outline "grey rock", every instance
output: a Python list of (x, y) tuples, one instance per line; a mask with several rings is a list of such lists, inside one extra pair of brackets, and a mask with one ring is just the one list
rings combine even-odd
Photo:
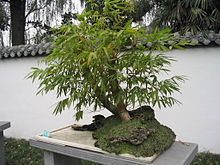
[(155, 132), (155, 130), (153, 129), (143, 128), (139, 127), (137, 128), (133, 127), (129, 127), (125, 130), (129, 130), (129, 133), (133, 136), (130, 136), (126, 137), (126, 136), (121, 138), (117, 137), (111, 137), (107, 140), (112, 144), (114, 144), (120, 142), (128, 142), (132, 144), (133, 145), (139, 145), (143, 143), (148, 137), (151, 133)]
[(103, 115), (96, 115), (92, 117), (94, 118), (92, 119), (94, 119), (91, 124), (81, 126), (77, 126), (73, 125), (72, 127), (74, 130), (81, 131), (94, 131), (103, 126), (105, 118)]

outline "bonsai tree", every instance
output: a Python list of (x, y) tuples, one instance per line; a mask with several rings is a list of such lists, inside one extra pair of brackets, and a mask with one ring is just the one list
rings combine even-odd
[(74, 106), (75, 114), (77, 121), (83, 117), (83, 107), (92, 106), (94, 111), (103, 107), (115, 115), (119, 116), (122, 122), (126, 122), (132, 120), (129, 111), (137, 105), (147, 104), (147, 105), (163, 107), (171, 106), (179, 101), (172, 97), (173, 92), (179, 92), (179, 82), (185, 79), (181, 76), (175, 76), (161, 81), (160, 74), (163, 72), (167, 73), (171, 70), (167, 68), (174, 59), (162, 53), (174, 47), (178, 48), (186, 42), (172, 42), (173, 44), (167, 41), (174, 40), (169, 30), (155, 31), (150, 35), (143, 29), (138, 26), (132, 27), (132, 21), (125, 15), (133, 11), (132, 5), (129, 1), (123, 0), (107, 0), (103, 1), (103, 10), (100, 12), (95, 9), (97, 5), (95, 0), (91, 0), (91, 10), (78, 15), (79, 24), (75, 25), (68, 23), (55, 29), (57, 35), (54, 41), (54, 48), (50, 55), (44, 58), (43, 62), (46, 64), (46, 68), (32, 68), (33, 70), (28, 77), (34, 80), (38, 79), (40, 82), (38, 93), (45, 93), (55, 90), (58, 98), (62, 98), (55, 107), (54, 112), (56, 114), (60, 113), (67, 108)]
[[(27, 76), (34, 80), (38, 79), (40, 82), (38, 93), (46, 93), (50, 91), (56, 91), (57, 98), (62, 98), (55, 107), (54, 112), (56, 114), (60, 113), (67, 108), (74, 107), (75, 115), (77, 121), (83, 117), (84, 107), (92, 106), (95, 112), (98, 108), (104, 108), (111, 112), (113, 115), (105, 119), (101, 116), (96, 117), (94, 121), (91, 125), (96, 126), (92, 136), (97, 140), (95, 146), (109, 152), (113, 152), (117, 154), (126, 153), (145, 157), (160, 153), (171, 146), (175, 138), (173, 131), (167, 127), (162, 125), (155, 119), (153, 109), (146, 105), (162, 107), (170, 106), (180, 102), (171, 96), (175, 91), (180, 92), (179, 82), (184, 81), (184, 76), (174, 76), (168, 79), (162, 79), (161, 73), (170, 73), (168, 67), (174, 59), (168, 56), (163, 54), (174, 47), (179, 48), (183, 45), (188, 43), (184, 41), (178, 42), (173, 39), (170, 30), (155, 31), (150, 34), (144, 29), (137, 26), (132, 26), (132, 21), (129, 16), (133, 11), (133, 5), (130, 1), (124, 0), (103, 0), (101, 5), (104, 8), (100, 11), (95, 0), (89, 0), (90, 6), (90, 10), (78, 15), (79, 24), (75, 25), (68, 23), (61, 26), (55, 29), (56, 35), (54, 42), (54, 48), (49, 56), (45, 57), (43, 61), (46, 65), (43, 69), (39, 68), (31, 68), (34, 70)], [(142, 106), (135, 110), (133, 110), (137, 105)], [(99, 117), (103, 121), (96, 121)], [(97, 123), (102, 125), (96, 127)]]

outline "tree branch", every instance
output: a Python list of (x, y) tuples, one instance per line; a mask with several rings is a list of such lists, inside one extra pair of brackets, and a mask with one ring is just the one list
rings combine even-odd
[(104, 94), (100, 94), (101, 92), (99, 88), (97, 88), (96, 91), (95, 96), (96, 94), (96, 96), (102, 104), (104, 108), (108, 109), (109, 111), (115, 115), (119, 114), (118, 113), (117, 107), (113, 104), (108, 99)]
[(11, 3), (11, 1), (7, 0), (3, 0), (1, 1)]
[(36, 7), (37, 3), (37, 0), (35, 0), (35, 1), (33, 5), (26, 15), (25, 18), (26, 18), (32, 13), (36, 11), (40, 10), (44, 8), (49, 4), (47, 3), (43, 6), (38, 8)]
[(25, 17), (26, 18), (32, 13), (34, 9), (37, 4), (37, 0), (35, 0), (35, 1), (31, 8), (28, 12)]
[(12, 5), (16, 7), (20, 7), (16, 5), (13, 1), (7, 0), (1, 0), (4, 2), (10, 3), (10, 5)]

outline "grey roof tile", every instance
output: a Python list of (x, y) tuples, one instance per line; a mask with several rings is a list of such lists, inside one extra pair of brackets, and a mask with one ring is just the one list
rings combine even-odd
[(216, 33), (216, 38), (215, 42), (216, 44), (220, 45), (220, 33), (218, 33), (217, 35)]
[(216, 44), (220, 45), (220, 39), (216, 39), (215, 42)]
[(178, 40), (180, 39), (180, 35), (179, 32), (175, 32), (177, 33), (174, 33), (174, 37), (177, 41)]
[(208, 39), (211, 41), (215, 41), (216, 39), (216, 35), (214, 31), (210, 31), (208, 35)]
[(197, 38), (193, 38), (191, 41), (191, 43), (196, 44), (200, 43), (199, 42)]
[(202, 33), (199, 33), (197, 36), (198, 41), (202, 43), (204, 40), (205, 39)]
[(205, 41), (201, 42), (205, 45), (209, 45), (211, 42), (210, 40), (206, 39), (203, 40)]
[(192, 37), (192, 33), (190, 32), (186, 32), (185, 35), (185, 39), (190, 40)]
[[(29, 45), (31, 44), (26, 45), (22, 45), (9, 47), (0, 47), (0, 58), (8, 58), (33, 56), (42, 56), (50, 54), (51, 51), (53, 47), (53, 44), (49, 42), (47, 43), (43, 42), (39, 44), (35, 44)], [(181, 34), (177, 32), (173, 34), (174, 39), (179, 40), (188, 40), (192, 43), (198, 44), (196, 43), (198, 43), (202, 45), (208, 45), (214, 43), (212, 44), (220, 45), (220, 32), (216, 34), (214, 31), (211, 31), (207, 34), (206, 35), (201, 32), (196, 35), (193, 35), (193, 34), (189, 32), (185, 33), (185, 35), (179, 35)], [(152, 43), (149, 42), (145, 44), (150, 47), (152, 46)], [(168, 41), (168, 43), (172, 44), (176, 42), (177, 41)]]
[(47, 55), (51, 52), (52, 48), (52, 43), (47, 43), (43, 42), (39, 44), (35, 44), (31, 45), (30, 44), (26, 45), (22, 45), (9, 47), (0, 47), (0, 58), (18, 57), (37, 56), (42, 56)]

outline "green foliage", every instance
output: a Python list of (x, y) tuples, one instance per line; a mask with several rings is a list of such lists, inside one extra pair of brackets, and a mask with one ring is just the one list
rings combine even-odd
[(85, 160), (81, 160), (82, 165), (101, 165), (101, 164), (89, 161)]
[[(34, 70), (28, 76), (28, 78), (41, 80), (38, 93), (45, 93), (55, 90), (57, 98), (64, 97), (57, 105), (54, 111), (55, 114), (60, 113), (66, 108), (70, 108), (73, 104), (77, 112), (75, 117), (78, 119), (82, 118), (82, 107), (87, 106), (94, 106), (94, 112), (97, 108), (104, 107), (116, 114), (115, 108), (120, 102), (124, 102), (126, 107), (130, 105), (134, 106), (137, 104), (141, 105), (145, 104), (162, 107), (171, 106), (176, 103), (180, 103), (176, 99), (172, 97), (173, 92), (180, 91), (179, 82), (185, 79), (181, 76), (176, 76), (161, 81), (159, 77), (162, 72), (167, 73), (171, 70), (167, 69), (173, 59), (163, 54), (163, 52), (167, 51), (174, 47), (180, 48), (180, 46), (187, 43), (183, 42), (170, 45), (167, 41), (174, 40), (168, 30), (159, 31), (155, 30), (153, 34), (148, 34), (145, 30), (138, 27), (131, 27), (132, 20), (128, 21), (124, 24), (127, 17), (123, 13), (133, 11), (130, 4), (126, 1), (117, 0), (113, 1), (109, 0), (105, 0), (103, 12), (99, 13), (96, 9), (86, 12), (78, 16), (80, 23), (79, 25), (66, 24), (58, 28), (57, 37), (54, 42), (54, 51), (42, 61), (48, 66), (44, 69), (36, 68), (31, 68)], [(97, 5), (92, 0), (93, 6)], [(146, 47), (147, 43), (151, 47)]]
[(6, 165), (42, 165), (43, 163), (43, 151), (39, 149), (32, 147), (29, 145), (28, 141), (21, 139), (19, 139), (5, 138), (5, 142), (4, 140), (5, 146), (5, 157)]
[[(161, 29), (168, 28), (172, 29), (174, 31), (179, 31), (183, 32), (190, 31), (195, 33), (198, 31), (214, 30), (218, 33), (220, 26), (219, 22), (220, 16), (220, 0), (192, 0), (194, 1), (188, 0), (131, 0), (132, 4), (134, 7), (134, 11), (128, 14), (129, 18), (132, 18), (134, 22), (142, 20), (142, 17), (147, 13), (149, 20), (152, 20), (150, 27), (154, 28), (158, 25)], [(105, 0), (98, 0), (97, 3), (96, 10), (101, 12)], [(91, 10), (90, 1), (88, 0), (81, 0), (82, 3), (85, 2), (87, 11)]]
[[(148, 12), (151, 11), (155, 4), (152, 0), (131, 0), (131, 3), (134, 8), (134, 10), (132, 12), (128, 13), (126, 13), (128, 17), (128, 18), (132, 18), (134, 22), (141, 21), (143, 16)], [(102, 8), (103, 10), (105, 0), (95, 0), (96, 4), (93, 10), (99, 11), (99, 13), (101, 13), (103, 12)], [(81, 0), (81, 4), (85, 4), (85, 10), (88, 11), (92, 10), (92, 2), (91, 0)], [(126, 0), (120, 0), (120, 2), (124, 2)], [(115, 0), (110, 0), (113, 1)]]
[(98, 0), (100, 1), (94, 0), (88, 0), (86, 4), (86, 8), (85, 9), (82, 13), (82, 15), (79, 15), (78, 19), (80, 20), (84, 20), (85, 16), (86, 17), (85, 21), (88, 23), (92, 23), (94, 27), (95, 26), (99, 25), (99, 28), (109, 28), (115, 30), (119, 28), (119, 29), (126, 24), (129, 20), (129, 14), (133, 12), (134, 9), (133, 8), (131, 3), (129, 3), (125, 0)]
[(195, 158), (191, 164), (192, 165), (219, 165), (220, 163), (220, 155), (214, 154), (208, 152), (204, 152), (202, 153), (198, 153)]
[[(158, 26), (162, 28), (170, 28), (174, 30), (172, 31), (179, 31), (183, 32), (190, 31), (196, 33), (197, 31), (214, 30), (218, 32), (220, 28), (220, 21), (219, 23), (220, 15), (220, 1), (218, 0), (169, 0), (163, 1), (165, 0), (160, 0), (159, 1), (156, 6), (156, 11), (154, 8), (154, 15), (153, 20), (151, 24), (152, 27)], [(159, 0), (154, 0), (154, 1), (158, 1)]]

